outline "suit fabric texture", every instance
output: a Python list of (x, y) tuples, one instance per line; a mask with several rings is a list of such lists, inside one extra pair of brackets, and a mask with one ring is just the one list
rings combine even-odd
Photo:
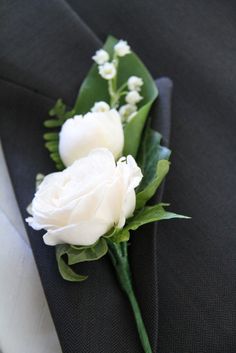
[[(1, 1), (0, 63), (0, 133), (9, 170), (23, 217), (34, 192), (34, 179), (37, 172), (47, 173), (55, 170), (41, 141), (44, 130), (42, 123), (47, 117), (47, 113), (58, 97), (62, 97), (68, 105), (72, 105), (82, 81), (91, 65), (91, 57), (109, 33), (128, 41), (150, 70), (153, 77), (170, 76), (174, 83), (171, 136), (172, 158), (171, 171), (167, 179), (163, 200), (170, 203), (174, 211), (192, 216), (192, 221), (174, 221), (160, 223), (157, 229), (153, 226), (143, 228), (133, 237), (130, 252), (135, 287), (154, 352), (163, 353), (233, 353), (236, 349), (236, 288), (235, 185), (235, 139), (236, 123), (235, 93), (236, 71), (234, 63), (236, 51), (235, 6), (234, 2), (212, 1), (145, 1), (105, 1), (83, 0), (20, 1)], [(64, 353), (105, 353), (142, 352), (128, 302), (119, 289), (108, 257), (94, 263), (80, 265), (80, 271), (89, 275), (89, 280), (81, 284), (68, 283), (62, 280), (58, 274), (53, 248), (43, 245), (41, 234), (28, 229), (29, 238), (53, 318)], [(153, 124), (168, 138), (169, 130), (171, 82), (163, 78), (158, 84), (161, 98), (152, 115)]]

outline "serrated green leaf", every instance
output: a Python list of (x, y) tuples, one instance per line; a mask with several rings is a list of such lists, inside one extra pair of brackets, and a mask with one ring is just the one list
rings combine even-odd
[(63, 163), (58, 162), (57, 164), (56, 162), (56, 169), (60, 171), (61, 171), (65, 168), (63, 164)]
[(48, 128), (53, 128), (62, 126), (65, 120), (63, 119), (48, 119), (50, 120), (46, 120), (44, 123), (44, 126)]
[(48, 141), (50, 142), (45, 143), (45, 147), (51, 152), (58, 152), (58, 142), (52, 141)]
[(89, 247), (85, 247), (81, 249), (77, 249), (70, 247), (67, 252), (68, 258), (68, 264), (71, 265), (83, 262), (90, 261), (94, 261), (99, 259), (105, 255), (107, 253), (108, 249), (105, 239), (101, 238), (100, 239), (94, 246)]
[(63, 99), (58, 99), (55, 104), (53, 108), (49, 111), (49, 115), (52, 116), (63, 117), (65, 113), (66, 109), (66, 106), (62, 100)]
[[(144, 82), (141, 93), (143, 97), (143, 99), (140, 104), (140, 108), (134, 118), (128, 123), (126, 125), (124, 129), (125, 138), (124, 155), (133, 154), (131, 155), (136, 156), (140, 142), (142, 132), (150, 109), (153, 102), (157, 98), (158, 92), (155, 83), (148, 71), (136, 54), (132, 52), (131, 54), (127, 55), (119, 60), (119, 65), (117, 79), (117, 85), (119, 89), (127, 80), (130, 76), (135, 75), (141, 77)], [(91, 109), (95, 102), (100, 101), (105, 101), (109, 103), (110, 99), (108, 91), (108, 83), (98, 73), (98, 66), (94, 64), (85, 79), (81, 86), (75, 106), (76, 114), (84, 114)], [(114, 37), (109, 36), (103, 48), (108, 51), (109, 54), (112, 55), (113, 48), (117, 41)]]
[(59, 154), (56, 152), (50, 154), (51, 159), (57, 163), (61, 163), (61, 160)]
[[(58, 99), (54, 107), (49, 111), (49, 115), (56, 118), (49, 119), (44, 122), (44, 126), (48, 128), (52, 128), (55, 130), (59, 130), (59, 129), (64, 123), (68, 118), (70, 118), (75, 115), (75, 111), (74, 109), (67, 111), (67, 107), (66, 106), (61, 99)], [(55, 163), (58, 170), (63, 170), (64, 166), (58, 152), (59, 146), (58, 148), (59, 142), (59, 131), (53, 131), (55, 132), (45, 133), (43, 137), (47, 141), (45, 147), (51, 152), (50, 156)]]
[(65, 112), (64, 116), (63, 116), (65, 120), (66, 120), (74, 116), (76, 113), (75, 109), (72, 109), (72, 110)]
[(155, 175), (154, 177), (146, 187), (141, 191), (137, 193), (136, 198), (136, 209), (140, 209), (141, 208), (145, 205), (147, 201), (153, 197), (156, 192), (157, 189), (167, 174), (169, 170), (169, 168), (170, 162), (166, 160), (161, 160), (157, 163)]
[(161, 138), (162, 138), (160, 134), (149, 127), (147, 127), (145, 131), (142, 143), (138, 154), (137, 161), (138, 164), (142, 170), (144, 176), (140, 185), (138, 191), (145, 189), (152, 181), (156, 176), (156, 170), (158, 161), (165, 159), (165, 160), (169, 160), (171, 152), (168, 148), (161, 146)]
[(126, 225), (124, 229), (127, 230), (135, 230), (139, 228), (141, 226), (145, 224), (157, 221), (165, 220), (175, 218), (183, 218), (188, 219), (189, 217), (166, 211), (163, 206), (168, 206), (168, 204), (164, 204), (163, 203), (153, 206), (145, 207), (136, 214), (135, 216), (128, 220), (128, 224)]
[(87, 276), (77, 274), (76, 272), (72, 270), (70, 266), (68, 266), (68, 265), (63, 258), (63, 256), (67, 255), (67, 252), (70, 246), (66, 244), (61, 244), (63, 245), (57, 245), (56, 248), (56, 257), (59, 271), (63, 279), (74, 282), (79, 282), (83, 281), (87, 279)]
[(56, 166), (56, 167), (59, 171), (65, 169), (65, 167), (62, 161), (61, 160), (59, 153), (56, 151), (52, 153), (50, 153), (50, 155), (51, 159), (55, 162)]
[(43, 136), (46, 141), (58, 141), (59, 139), (59, 134), (55, 132), (50, 132), (52, 133), (45, 133)]

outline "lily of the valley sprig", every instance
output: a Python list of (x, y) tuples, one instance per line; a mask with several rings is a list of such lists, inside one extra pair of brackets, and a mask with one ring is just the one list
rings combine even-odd
[(161, 203), (150, 206), (146, 203), (153, 197), (169, 170), (169, 163), (170, 150), (160, 145), (161, 137), (159, 133), (149, 128), (147, 122), (151, 106), (158, 94), (154, 81), (141, 61), (132, 51), (127, 42), (109, 37), (103, 48), (98, 50), (92, 58), (95, 62), (81, 86), (78, 97), (73, 108), (69, 110), (60, 99), (49, 113), (53, 117), (45, 122), (45, 127), (52, 129), (44, 135), (46, 146), (59, 171), (45, 176), (38, 187), (30, 208), (31, 216), (27, 218), (28, 224), (36, 230), (45, 229), (43, 238), (46, 245), (56, 246), (56, 257), (60, 274), (66, 281), (82, 281), (88, 278), (85, 274), (78, 274), (72, 266), (81, 262), (97, 260), (109, 253), (120, 284), (129, 299), (144, 352), (151, 353), (152, 351), (141, 313), (133, 288), (128, 256), (128, 242), (131, 236), (135, 236), (135, 230), (147, 223), (175, 218), (187, 218), (165, 210), (168, 204)]
[(93, 59), (98, 65), (98, 72), (102, 78), (108, 81), (108, 90), (110, 97), (110, 106), (105, 102), (96, 102), (94, 108), (93, 106), (92, 111), (106, 111), (111, 108), (115, 108), (119, 107), (119, 103), (122, 96), (125, 96), (125, 100), (126, 104), (120, 106), (119, 111), (123, 124), (130, 121), (135, 115), (137, 111), (137, 104), (141, 101), (143, 97), (139, 93), (143, 84), (143, 81), (141, 77), (133, 76), (129, 77), (127, 81), (123, 83), (120, 87), (117, 87), (117, 78), (119, 63), (119, 59), (131, 53), (130, 47), (125, 40), (120, 40), (114, 47), (111, 60), (109, 63), (110, 55), (106, 50), (102, 49), (98, 50), (94, 56), (93, 55)]

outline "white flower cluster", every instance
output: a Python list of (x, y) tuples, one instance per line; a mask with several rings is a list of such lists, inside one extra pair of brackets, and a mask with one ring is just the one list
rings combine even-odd
[[(142, 78), (135, 76), (131, 76), (125, 84), (123, 90), (114, 91), (114, 89), (111, 82), (109, 82), (110, 87), (110, 95), (115, 97), (115, 103), (111, 103), (111, 106), (117, 108), (120, 96), (125, 95), (125, 100), (126, 104), (122, 105), (119, 110), (120, 117), (123, 123), (128, 122), (136, 115), (137, 111), (137, 104), (144, 98), (140, 95), (141, 87), (143, 86), (143, 82)], [(113, 57), (110, 59), (109, 53), (103, 49), (98, 50), (92, 58), (98, 65), (98, 71), (101, 77), (109, 81), (113, 80), (117, 76), (117, 71), (118, 61), (119, 57), (123, 57), (131, 52), (130, 47), (126, 41), (120, 39), (114, 47)], [(96, 102), (91, 111), (94, 112), (107, 112), (112, 108), (105, 102)], [(125, 88), (127, 90), (128, 87), (128, 92), (124, 92)]]
[[(92, 245), (102, 236), (114, 227), (122, 228), (128, 218), (133, 215), (136, 204), (135, 188), (140, 184), (142, 177), (141, 170), (132, 156), (122, 157), (124, 145), (124, 133), (122, 122), (130, 121), (137, 112), (137, 105), (143, 97), (139, 94), (144, 81), (139, 77), (131, 76), (118, 90), (115, 81), (119, 59), (130, 53), (130, 48), (126, 41), (120, 40), (114, 47), (114, 51), (111, 60), (108, 52), (103, 49), (98, 50), (92, 58), (98, 65), (98, 71), (101, 76), (108, 81), (108, 89), (111, 99), (109, 104), (104, 101), (97, 101), (86, 115), (78, 115), (66, 120), (61, 129), (59, 137), (59, 152), (61, 159), (66, 167), (63, 171), (47, 175), (40, 184), (33, 200), (31, 210), (32, 217), (26, 218), (29, 225), (36, 230), (45, 229), (44, 242), (49, 245), (57, 245), (62, 243), (87, 246)], [(125, 95), (125, 103), (117, 112), (120, 97)]]
[[(111, 80), (116, 76), (117, 72), (115, 61), (109, 62), (110, 57), (108, 52), (103, 49), (99, 49), (92, 58), (99, 66), (99, 73), (101, 77), (107, 80)], [(130, 53), (130, 47), (126, 41), (122, 40), (120, 40), (114, 47), (114, 53), (116, 57), (122, 57)]]
[(127, 104), (121, 106), (119, 112), (121, 116), (123, 122), (129, 122), (135, 115), (137, 111), (137, 103), (139, 103), (143, 98), (139, 93), (143, 84), (143, 82), (142, 78), (135, 76), (131, 76), (128, 80), (127, 84), (129, 92), (126, 95), (125, 100)]

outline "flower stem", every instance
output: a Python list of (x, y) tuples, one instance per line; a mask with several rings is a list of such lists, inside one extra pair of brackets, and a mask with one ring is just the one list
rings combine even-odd
[(139, 336), (143, 349), (145, 353), (152, 353), (152, 351), (147, 333), (142, 317), (141, 311), (135, 295), (132, 283), (130, 267), (128, 259), (127, 242), (123, 242), (119, 244), (116, 244), (110, 241), (109, 240), (108, 246), (109, 244), (109, 252), (113, 265), (115, 268), (118, 279), (120, 283), (121, 287), (126, 294), (128, 298), (131, 305), (135, 320)]

